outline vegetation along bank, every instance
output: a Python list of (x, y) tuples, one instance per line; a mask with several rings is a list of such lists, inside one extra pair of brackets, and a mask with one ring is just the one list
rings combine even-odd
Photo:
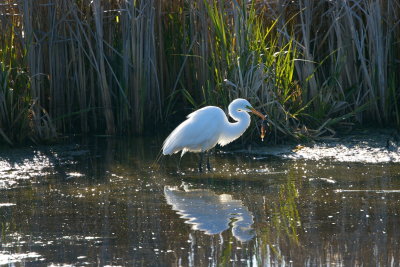
[[(3, 0), (0, 4), (0, 142), (12, 145), (28, 141), (39, 142), (53, 140), (60, 134), (71, 133), (133, 134), (154, 133), (162, 129), (172, 129), (183, 117), (194, 109), (207, 105), (216, 105), (226, 108), (230, 100), (240, 97), (248, 99), (253, 106), (269, 116), (268, 141), (276, 141), (282, 138), (316, 138), (351, 128), (355, 124), (400, 127), (399, 99), (400, 47), (400, 2), (395, 0), (331, 1), (327, 0), (225, 1), (195, 0), (160, 1), (150, 0), (92, 0)], [(246, 138), (259, 137), (258, 130), (252, 130)]]

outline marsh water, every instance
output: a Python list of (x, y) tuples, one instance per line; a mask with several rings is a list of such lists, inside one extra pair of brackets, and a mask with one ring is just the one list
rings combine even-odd
[(1, 234), (0, 265), (19, 266), (67, 265), (130, 266), (364, 266), (399, 266), (400, 259), (400, 163), (383, 162), (375, 163), (336, 161), (328, 158), (315, 160), (285, 158), (251, 153), (216, 150), (211, 157), (213, 172), (198, 173), (196, 169), (198, 156), (188, 153), (179, 163), (179, 156), (165, 157), (156, 162), (162, 141), (156, 138), (120, 139), (98, 137), (60, 145), (0, 150), (0, 220)]

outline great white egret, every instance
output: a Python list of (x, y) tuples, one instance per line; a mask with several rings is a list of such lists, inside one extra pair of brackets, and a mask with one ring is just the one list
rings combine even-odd
[(173, 130), (171, 134), (164, 141), (162, 150), (164, 155), (170, 155), (182, 151), (181, 157), (187, 152), (200, 152), (199, 171), (202, 172), (202, 166), (204, 153), (207, 153), (207, 170), (211, 170), (209, 159), (208, 151), (217, 145), (224, 146), (230, 143), (240, 137), (250, 125), (250, 116), (247, 112), (252, 112), (264, 120), (265, 116), (261, 113), (255, 110), (247, 100), (239, 98), (232, 101), (228, 108), (229, 114), (236, 122), (230, 123), (224, 112), (221, 108), (213, 106), (207, 106), (196, 111), (188, 115), (186, 120)]

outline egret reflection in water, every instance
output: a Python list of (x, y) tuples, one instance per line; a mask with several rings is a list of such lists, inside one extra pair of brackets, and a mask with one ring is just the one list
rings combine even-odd
[(253, 214), (243, 205), (242, 201), (233, 199), (231, 195), (227, 194), (218, 195), (210, 190), (202, 189), (188, 189), (186, 188), (182, 190), (177, 187), (164, 186), (164, 195), (168, 204), (172, 206), (172, 209), (176, 211), (187, 223), (192, 225), (192, 229), (201, 231), (209, 235), (218, 234), (230, 228), (230, 223), (232, 226), (232, 232), (234, 237), (240, 241), (245, 242), (251, 240), (254, 236), (254, 231), (252, 227), (253, 221)]

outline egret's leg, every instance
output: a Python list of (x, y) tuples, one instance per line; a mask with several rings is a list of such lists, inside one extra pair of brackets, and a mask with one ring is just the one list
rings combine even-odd
[(210, 163), (210, 151), (208, 151), (207, 154), (207, 163), (206, 161), (207, 166), (207, 170), (211, 172), (212, 171)]
[(201, 152), (200, 154), (200, 158), (199, 162), (198, 167), (199, 172), (202, 172), (203, 171), (202, 167), (204, 155), (204, 152)]
[(180, 167), (182, 156), (179, 158), (178, 166), (177, 167), (177, 171), (180, 172)]

